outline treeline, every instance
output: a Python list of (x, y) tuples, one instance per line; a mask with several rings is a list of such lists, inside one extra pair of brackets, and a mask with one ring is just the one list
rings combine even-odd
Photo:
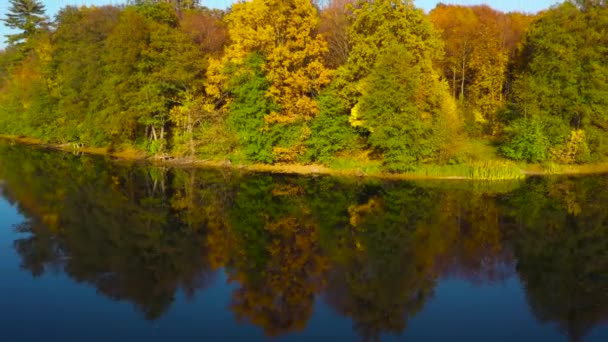
[(235, 3), (228, 11), (209, 10), (196, 1), (137, 0), (120, 7), (65, 7), (52, 22), (45, 19), (44, 8), (35, 0), (12, 0), (6, 24), (20, 31), (8, 37), (9, 46), (0, 56), (0, 133), (35, 137), (54, 142), (118, 148), (131, 145), (152, 154), (160, 153), (205, 158), (229, 158), (235, 162), (288, 163), (321, 163), (331, 165), (337, 161), (376, 162), (389, 171), (407, 171), (423, 163), (444, 164), (467, 163), (462, 146), (472, 139), (491, 140), (503, 157), (531, 162), (581, 163), (604, 160), (608, 154), (608, 6), (605, 0), (571, 0), (535, 15), (499, 12), (486, 6), (439, 5), (427, 15), (410, 0), (333, 0), (322, 2), (307, 0), (257, 0)]

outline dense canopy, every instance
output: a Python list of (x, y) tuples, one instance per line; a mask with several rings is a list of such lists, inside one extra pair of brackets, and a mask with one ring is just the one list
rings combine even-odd
[(602, 161), (608, 157), (608, 9), (606, 1), (570, 0), (535, 15), (499, 12), (487, 6), (439, 5), (428, 14), (416, 7), (413, 0), (256, 0), (236, 2), (228, 11), (208, 10), (198, 1), (128, 1), (125, 6), (66, 7), (50, 22), (45, 15), (42, 3), (36, 0), (12, 0), (4, 23), (18, 32), (8, 36), (8, 47), (0, 53), (0, 134), (32, 137), (51, 142), (117, 149), (133, 147), (147, 153), (251, 163), (318, 163), (336, 167), (370, 165), (386, 171), (409, 171), (428, 164), (452, 165), (474, 163), (485, 158), (566, 164)]

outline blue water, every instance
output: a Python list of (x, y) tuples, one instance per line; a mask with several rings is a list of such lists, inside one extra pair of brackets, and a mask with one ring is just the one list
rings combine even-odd
[[(15, 232), (13, 226), (25, 220), (14, 206), (0, 198), (0, 308), (0, 324), (5, 341), (75, 340), (84, 341), (199, 341), (204, 338), (217, 339), (267, 340), (262, 330), (250, 324), (237, 322), (229, 309), (231, 293), (236, 285), (229, 284), (223, 271), (218, 273), (211, 286), (196, 294), (194, 298), (187, 298), (183, 292), (178, 292), (171, 308), (162, 318), (152, 322), (144, 320), (141, 315), (130, 303), (110, 300), (99, 294), (89, 285), (76, 283), (61, 272), (50, 272), (36, 279), (19, 267), (20, 260), (12, 246), (12, 241), (22, 235)], [(389, 334), (381, 336), (387, 341), (450, 341), (457, 340), (482, 341), (568, 341), (567, 337), (559, 332), (553, 324), (540, 324), (529, 311), (519, 279), (513, 276), (496, 284), (476, 284), (453, 277), (444, 278), (439, 282), (434, 295), (426, 304), (424, 310), (410, 320), (406, 332), (399, 336)], [(315, 301), (315, 311), (305, 330), (277, 338), (286, 341), (307, 341), (331, 336), (333, 340), (358, 340), (350, 320), (334, 312), (319, 296)], [(608, 328), (604, 326), (595, 329), (586, 337), (585, 341), (607, 341)]]
[[(368, 198), (358, 199), (361, 210), (360, 219), (375, 223), (362, 231), (353, 247), (340, 248), (324, 245), (316, 252), (326, 258), (328, 264), (322, 275), (322, 286), (288, 305), (279, 303), (273, 308), (284, 308), (284, 313), (259, 315), (279, 321), (265, 325), (254, 319), (251, 312), (239, 318), (234, 302), (239, 289), (248, 289), (249, 294), (263, 293), (263, 288), (255, 290), (256, 281), (272, 279), (277, 266), (269, 266), (258, 274), (232, 259), (224, 266), (206, 272), (207, 282), (190, 292), (177, 285), (169, 305), (153, 318), (147, 317), (140, 304), (150, 305), (149, 299), (139, 298), (137, 291), (114, 298), (101, 290), (90, 280), (79, 279), (80, 267), (103, 267), (98, 270), (86, 270), (93, 274), (104, 275), (106, 263), (126, 263), (139, 258), (145, 249), (135, 253), (128, 247), (115, 247), (131, 235), (112, 239), (104, 235), (93, 239), (108, 249), (123, 252), (129, 257), (115, 255), (117, 261), (105, 255), (99, 264), (72, 259), (85, 257), (95, 261), (95, 255), (87, 255), (88, 246), (73, 245), (84, 238), (75, 236), (96, 220), (107, 220), (100, 212), (113, 216), (121, 215), (121, 208), (113, 209), (102, 202), (102, 195), (113, 187), (102, 182), (91, 203), (69, 199), (80, 191), (86, 191), (90, 181), (86, 179), (72, 190), (60, 191), (53, 189), (26, 199), (24, 190), (0, 197), (0, 325), (3, 341), (199, 341), (203, 340), (292, 341), (328, 340), (347, 341), (364, 339), (360, 322), (375, 320), (378, 330), (368, 336), (386, 341), (567, 341), (577, 339), (563, 327), (573, 322), (583, 327), (578, 337), (584, 341), (608, 341), (608, 310), (605, 299), (608, 294), (608, 271), (604, 249), (593, 247), (608, 235), (586, 235), (598, 231), (602, 234), (608, 221), (592, 221), (603, 210), (596, 197), (582, 202), (582, 210), (575, 215), (563, 213), (574, 230), (554, 238), (542, 232), (537, 238), (534, 229), (506, 232), (524, 224), (524, 219), (518, 222), (507, 215), (499, 220), (505, 253), (491, 256), (504, 264), (487, 272), (471, 266), (465, 267), (459, 252), (443, 253), (444, 246), (432, 252), (445, 260), (426, 267), (424, 262), (412, 269), (409, 264), (416, 258), (423, 260), (421, 252), (406, 254), (399, 248), (414, 238), (413, 251), (430, 238), (441, 241), (440, 234), (447, 234), (447, 229), (428, 238), (418, 238), (435, 228), (424, 228), (403, 238), (399, 230), (383, 235), (364, 235), (373, 227), (381, 232), (393, 223), (387, 217), (369, 216)], [(23, 264), (26, 256), (19, 253), (15, 243), (26, 238), (46, 236), (47, 227), (16, 230), (18, 225), (40, 219), (32, 212), (48, 210), (49, 204), (63, 203), (55, 208), (62, 224), (57, 232), (50, 234), (57, 241), (49, 245), (62, 249), (59, 259), (46, 258), (43, 272), (36, 276)], [(177, 226), (169, 224), (162, 233), (170, 237), (157, 248), (168, 248), (163, 257), (140, 263), (142, 268), (152, 267), (188, 247), (187, 241), (175, 242)], [(418, 308), (411, 300), (391, 312), (391, 296), (407, 290), (395, 290), (390, 282), (393, 278), (411, 289), (426, 289)], [(301, 327), (283, 328), (272, 334), (270, 328), (294, 310), (306, 311), (309, 295), (313, 312), (301, 315), (304, 322)], [(543, 181), (534, 181), (505, 195), (496, 195), (496, 202), (500, 204), (539, 189)], [(337, 226), (350, 221), (344, 220), (327, 227), (319, 239), (342, 245), (354, 231), (336, 239)], [(18, 190), (30, 188), (32, 177), (19, 176), (2, 186)], [(291, 212), (300, 210), (289, 201), (278, 200), (278, 190), (264, 207), (278, 206)], [(589, 271), (582, 269), (588, 266), (574, 263), (573, 269), (582, 275), (570, 274), (569, 260), (579, 260), (586, 255), (598, 266)], [(315, 179), (310, 184), (297, 180), (276, 180), (284, 190), (287, 184), (297, 184), (312, 191), (318, 185)], [(242, 200), (253, 201), (259, 197), (242, 197), (244, 186), (234, 188), (240, 194), (228, 198), (244, 208)], [(296, 282), (283, 288), (283, 292), (297, 297), (303, 290)], [(296, 258), (302, 251), (288, 249), (275, 258)], [(357, 193), (378, 198), (382, 193), (369, 187)], [(563, 189), (566, 185), (583, 188), (589, 185), (566, 180), (557, 189)], [(84, 223), (75, 217), (84, 210), (94, 212)], [(289, 265), (288, 259), (273, 262), (272, 257), (261, 264), (268, 265)], [(535, 227), (552, 226), (546, 220), (559, 215), (549, 210), (550, 215)], [(356, 207), (351, 205), (348, 210), (338, 209), (338, 213), (354, 215)], [(298, 281), (316, 273), (312, 271), (295, 274)], [(394, 252), (384, 254), (383, 245), (397, 246)], [(106, 233), (98, 228), (89, 234), (117, 234), (113, 229)], [(256, 264), (254, 249), (247, 260), (250, 266)], [(281, 235), (271, 235), (265, 243), (280, 241)], [(36, 247), (27, 251), (44, 254), (44, 247)], [(242, 234), (252, 241), (253, 227)], [(231, 212), (239, 220), (247, 220), (247, 215)], [(369, 282), (355, 280), (358, 273), (366, 276)], [(117, 231), (130, 232), (133, 228), (125, 225)], [(482, 218), (475, 218), (481, 227), (488, 223)], [(383, 303), (380, 309), (370, 312), (376, 303)], [(257, 179), (254, 183), (267, 184), (268, 179)], [(393, 245), (391, 234), (401, 241)], [(500, 276), (490, 276), (495, 270), (501, 270)], [(587, 196), (597, 196), (598, 191), (590, 191)], [(106, 269), (121, 270), (115, 264)], [(105, 208), (99, 212), (94, 210), (96, 205)], [(387, 271), (390, 275), (387, 279), (380, 277)], [(462, 228), (462, 235), (469, 234), (466, 228)], [(9, 203), (8, 198), (15, 198), (15, 204)], [(68, 205), (81, 206), (76, 211)], [(276, 296), (288, 301), (290, 296)], [(401, 262), (393, 263), (393, 258), (400, 258)], [(142, 280), (141, 290), (148, 285)], [(395, 304), (405, 300), (395, 298)], [(387, 322), (382, 320), (383, 309)], [(484, 246), (474, 250), (484, 251)], [(551, 297), (554, 291), (559, 297)], [(425, 202), (416, 200), (415, 205)], [(181, 270), (174, 277), (179, 278)]]

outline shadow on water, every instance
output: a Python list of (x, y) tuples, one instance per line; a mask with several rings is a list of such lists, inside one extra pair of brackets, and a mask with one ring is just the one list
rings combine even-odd
[(499, 283), (512, 276), (520, 278), (531, 311), (540, 322), (552, 322), (572, 341), (582, 340), (594, 327), (608, 323), (608, 177), (560, 178), (532, 178), (519, 183), (407, 182), (252, 174), (215, 170), (167, 169), (148, 166), (111, 163), (99, 157), (71, 155), (17, 146), (0, 145), (0, 174), (3, 196), (16, 204), (27, 220), (15, 228), (26, 236), (13, 242), (24, 269), (37, 278), (50, 270), (61, 271), (77, 282), (89, 284), (109, 299), (131, 302), (149, 320), (156, 320), (169, 310), (179, 290), (191, 296), (210, 285), (221, 270), (236, 287), (229, 306), (235, 319), (259, 326), (269, 336), (280, 336), (293, 331), (303, 331), (314, 314), (315, 298), (320, 298), (336, 312), (351, 319), (355, 330), (362, 339), (374, 340), (387, 333), (400, 334), (405, 331), (409, 320), (422, 311), (442, 278), (456, 276), (478, 284)]

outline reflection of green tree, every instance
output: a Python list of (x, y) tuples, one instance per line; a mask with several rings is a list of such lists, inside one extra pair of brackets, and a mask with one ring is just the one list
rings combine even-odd
[(342, 313), (353, 317), (356, 330), (366, 339), (377, 339), (382, 332), (399, 333), (403, 331), (408, 317), (415, 315), (423, 306), (428, 296), (432, 294), (436, 276), (433, 272), (434, 251), (442, 248), (432, 244), (441, 243), (437, 231), (423, 225), (432, 213), (437, 198), (434, 193), (407, 186), (399, 187), (390, 184), (381, 189), (367, 189), (368, 198), (361, 200), (359, 205), (354, 205), (349, 208), (350, 224), (344, 239), (345, 244), (338, 257), (339, 263), (332, 272), (327, 299)]
[(513, 218), (515, 223), (522, 226), (514, 241), (514, 249), (518, 262), (517, 269), (524, 283), (531, 308), (541, 321), (556, 322), (560, 329), (574, 341), (580, 340), (598, 324), (608, 319), (608, 214), (605, 205), (608, 201), (608, 183), (606, 177), (588, 177), (575, 179), (533, 179), (525, 191), (515, 192), (505, 199), (505, 204), (514, 214)]
[(21, 209), (30, 219), (18, 229), (30, 233), (30, 237), (15, 241), (15, 247), (22, 257), (23, 265), (35, 275), (42, 274), (47, 267), (60, 268), (77, 281), (93, 284), (103, 294), (115, 300), (130, 300), (152, 320), (166, 311), (173, 300), (175, 291), (180, 287), (190, 294), (203, 285), (210, 274), (205, 266), (204, 249), (204, 230), (192, 227), (179, 220), (170, 204), (169, 197), (173, 191), (168, 181), (172, 177), (162, 170), (143, 167), (123, 167), (103, 162), (97, 158), (73, 158), (66, 154), (54, 154), (27, 148), (9, 148), (2, 146), (0, 177), (7, 181), (9, 194), (19, 202)]

